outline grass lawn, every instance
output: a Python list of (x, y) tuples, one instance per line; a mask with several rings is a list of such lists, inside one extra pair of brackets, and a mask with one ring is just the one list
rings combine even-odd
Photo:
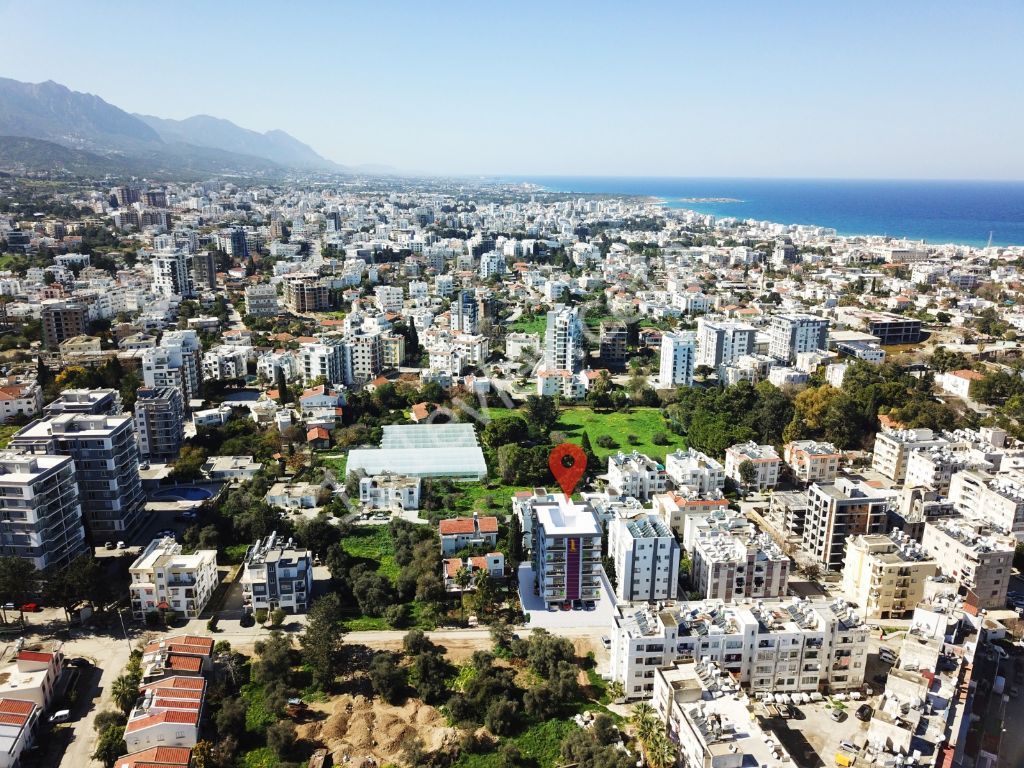
[[(526, 490), (522, 487), (505, 485), (498, 481), (490, 481), (486, 480), (482, 482), (473, 482), (457, 483), (459, 502), (450, 510), (460, 515), (470, 515), (475, 508), (481, 512), (499, 515), (506, 515), (510, 509), (510, 497), (517, 491)], [(491, 497), (491, 505), (487, 506), (484, 501), (486, 497)]]
[(0, 425), (0, 448), (6, 448), (11, 438), (21, 427), (14, 425)]
[(541, 341), (546, 331), (547, 321), (546, 316), (542, 315), (536, 316), (524, 315), (507, 327), (507, 331), (535, 334), (541, 337)]
[(356, 526), (353, 534), (342, 540), (341, 545), (346, 552), (354, 557), (377, 563), (377, 571), (396, 583), (399, 573), (399, 568), (394, 557), (394, 543), (388, 525), (378, 526)]
[(278, 721), (277, 717), (266, 709), (264, 705), (265, 699), (265, 691), (261, 685), (254, 683), (249, 683), (241, 688), (241, 695), (247, 706), (246, 711), (246, 730), (255, 735), (263, 734), (269, 726)]
[[(553, 719), (534, 725), (517, 736), (502, 738), (502, 743), (513, 743), (525, 757), (534, 759), (538, 766), (553, 766), (559, 764), (561, 743), (568, 734), (578, 727), (570, 720)], [(496, 768), (500, 763), (500, 755), (496, 751), (486, 754), (472, 754), (464, 755), (454, 764), (454, 768)]]
[(279, 765), (279, 761), (275, 753), (268, 747), (263, 747), (245, 753), (242, 760), (242, 764), (243, 768), (275, 768)]
[(231, 545), (224, 548), (224, 552), (225, 562), (228, 564), (241, 564), (244, 560), (249, 545), (245, 544), (240, 544), (236, 545)]
[[(570, 441), (580, 444), (584, 430), (588, 435), (592, 446), (597, 456), (602, 459), (618, 451), (629, 452), (636, 450), (658, 460), (663, 460), (666, 454), (686, 445), (684, 438), (670, 431), (660, 409), (656, 408), (638, 407), (622, 412), (597, 413), (589, 407), (570, 407), (562, 410), (556, 430), (565, 432)], [(610, 436), (617, 444), (618, 448), (603, 448), (597, 443), (600, 436)], [(669, 441), (669, 445), (660, 446), (652, 444), (651, 439), (655, 433), (664, 433)], [(626, 439), (631, 433), (639, 438), (637, 445), (631, 445)]]

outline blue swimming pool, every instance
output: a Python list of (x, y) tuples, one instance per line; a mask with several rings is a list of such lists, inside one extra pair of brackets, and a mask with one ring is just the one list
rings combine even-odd
[(155, 492), (150, 497), (154, 499), (165, 500), (202, 501), (211, 498), (214, 493), (208, 489), (196, 486), (177, 486), (170, 488), (162, 489)]

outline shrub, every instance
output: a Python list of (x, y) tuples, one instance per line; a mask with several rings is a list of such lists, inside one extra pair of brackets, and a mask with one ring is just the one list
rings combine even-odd
[(669, 439), (666, 433), (658, 432), (653, 435), (651, 439), (652, 444), (662, 446), (669, 444)]
[(207, 631), (212, 633), (217, 631), (218, 617), (214, 616), (208, 620), (207, 625)]
[(276, 608), (270, 613), (271, 622), (271, 626), (275, 628), (280, 627), (284, 622), (287, 617), (286, 611), (280, 608)]
[(297, 740), (295, 727), (291, 722), (285, 721), (280, 721), (269, 727), (267, 731), (267, 746), (279, 757), (284, 757), (292, 748)]
[(603, 448), (610, 449), (616, 448), (617, 444), (614, 439), (610, 436), (606, 435), (601, 435), (596, 440), (597, 445)]
[(634, 446), (639, 444), (640, 441), (638, 436), (634, 434), (628, 434), (627, 437), (627, 441), (629, 444)]
[(252, 627), (256, 623), (252, 613), (246, 611), (240, 619), (240, 626), (244, 628)]
[(262, 625), (266, 623), (268, 616), (268, 611), (265, 609), (256, 609), (254, 616), (255, 622)]

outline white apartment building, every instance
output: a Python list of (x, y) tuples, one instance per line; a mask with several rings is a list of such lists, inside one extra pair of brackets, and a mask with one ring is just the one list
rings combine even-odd
[(739, 357), (755, 353), (756, 330), (752, 325), (700, 317), (697, 322), (697, 349), (696, 366), (704, 365), (717, 372), (720, 367), (734, 363)]
[(614, 563), (617, 582), (615, 588), (617, 600), (624, 602), (656, 601), (674, 599), (677, 595), (680, 558), (680, 548), (671, 530), (659, 517), (645, 513), (612, 519), (608, 526), (608, 553)]
[(888, 513), (896, 493), (875, 488), (862, 481), (847, 477), (840, 477), (833, 483), (814, 483), (808, 488), (806, 513), (803, 520), (802, 541), (801, 547), (828, 571), (841, 571), (845, 554), (845, 547), (848, 537), (859, 534), (882, 534), (888, 529)]
[(374, 289), (375, 302), (381, 313), (402, 313), (404, 298), (402, 288), (398, 286), (386, 285), (378, 285)]
[[(907, 456), (905, 483), (907, 487), (925, 487), (937, 491), (944, 496), (948, 495), (953, 474), (975, 464), (971, 459), (966, 446), (953, 445), (952, 447), (924, 448), (913, 451)], [(977, 463), (980, 466), (991, 466), (986, 463)]]
[(767, 534), (744, 537), (725, 532), (712, 531), (695, 539), (691, 577), (701, 598), (722, 600), (728, 603), (744, 597), (761, 599), (784, 596), (787, 591), (790, 561)]
[(1016, 538), (1002, 535), (981, 524), (961, 518), (947, 518), (926, 522), (922, 542), (925, 551), (934, 558), (940, 571), (958, 582), (961, 594), (965, 595), (968, 603), (979, 609), (1000, 609), (1006, 606), (1006, 597), (1016, 543)]
[(299, 351), (299, 368), (303, 383), (307, 384), (322, 377), (329, 385), (344, 384), (348, 381), (348, 373), (350, 369), (349, 358), (346, 346), (340, 339), (332, 338), (316, 343), (302, 344)]
[(667, 455), (665, 461), (665, 474), (677, 488), (686, 488), (698, 493), (704, 494), (723, 490), (726, 476), (724, 467), (720, 462), (693, 448), (679, 449)]
[(145, 385), (152, 388), (175, 386), (181, 390), (186, 403), (200, 396), (202, 346), (197, 334), (194, 330), (165, 331), (158, 347), (142, 351), (142, 372)]
[(675, 491), (652, 496), (652, 509), (679, 536), (683, 536), (690, 516), (706, 515), (722, 510), (728, 509), (729, 501), (717, 490), (706, 494), (693, 491), (685, 487)]
[(910, 454), (920, 449), (944, 448), (949, 446), (950, 442), (942, 437), (938, 437), (928, 428), (880, 431), (876, 436), (871, 467), (885, 477), (897, 483), (905, 482), (907, 471), (907, 465)]
[(665, 389), (681, 386), (687, 387), (692, 386), (696, 354), (696, 334), (692, 332), (664, 332), (662, 336), (660, 352), (660, 362), (658, 380), (658, 387)]
[(769, 488), (773, 488), (778, 484), (781, 460), (773, 445), (759, 445), (752, 441), (731, 446), (726, 451), (724, 467), (726, 476), (733, 479), (739, 487), (745, 485), (739, 468), (743, 463), (748, 461), (752, 463), (756, 471), (756, 477), (751, 487), (759, 492)]
[(854, 690), (863, 686), (868, 650), (868, 628), (858, 614), (843, 600), (790, 598), (765, 600), (745, 600), (730, 604), (717, 601), (683, 601), (659, 611), (644, 609), (619, 611), (612, 640), (611, 678), (622, 683), (627, 698), (648, 698), (653, 694), (655, 671), (679, 660), (714, 662), (753, 692), (769, 691), (775, 693)]
[(146, 547), (129, 569), (131, 579), (129, 594), (133, 616), (141, 621), (151, 611), (172, 610), (188, 618), (198, 618), (204, 609), (218, 584), (216, 561), (216, 550), (198, 550), (190, 554), (183, 554), (182, 546), (171, 537), (155, 539)]
[(578, 369), (581, 352), (582, 324), (577, 306), (569, 308), (557, 304), (554, 309), (547, 313), (547, 322), (544, 343), (544, 353), (542, 367), (543, 371), (567, 371), (571, 373)]
[(948, 496), (957, 511), (974, 520), (985, 522), (1001, 532), (1014, 535), (1018, 540), (1024, 539), (1024, 477), (1017, 473), (995, 475), (979, 470), (956, 471), (949, 483)]
[(842, 583), (844, 596), (858, 607), (867, 619), (901, 618), (924, 600), (925, 582), (937, 572), (937, 562), (927, 555), (921, 544), (911, 539), (896, 529), (888, 535), (859, 535), (847, 539)]
[(137, 398), (134, 411), (134, 426), (138, 441), (140, 456), (147, 461), (158, 462), (169, 462), (175, 460), (179, 455), (184, 438), (185, 407), (182, 395), (179, 389), (171, 387), (156, 390), (141, 386), (137, 392)]
[(533, 510), (533, 544), (531, 554), (534, 577), (540, 598), (549, 606), (556, 606), (578, 600), (597, 601), (602, 583), (601, 550), (602, 531), (593, 513), (581, 505), (570, 503), (557, 506), (535, 506)]
[(630, 454), (618, 453), (608, 457), (608, 469), (606, 475), (610, 491), (620, 496), (632, 497), (646, 502), (653, 494), (665, 492), (667, 485), (667, 477), (664, 466), (660, 463), (635, 451)]
[(205, 353), (202, 358), (203, 379), (214, 380), (244, 379), (247, 374), (247, 367), (252, 348), (250, 347), (223, 344), (214, 347)]
[(421, 482), (419, 477), (386, 474), (360, 478), (359, 489), (359, 501), (362, 506), (371, 510), (388, 510), (392, 509), (415, 510), (419, 509)]
[(70, 457), (54, 455), (26, 455), (10, 452), (0, 452), (0, 556), (22, 558), (30, 561), (39, 570), (63, 566), (87, 550), (74, 461)]
[(190, 298), (194, 296), (194, 287), (188, 261), (188, 256), (182, 249), (173, 251), (154, 254), (152, 261), (153, 275), (153, 288), (155, 292), (166, 297), (179, 296), (183, 298)]
[(369, 334), (355, 334), (347, 338), (347, 345), (350, 364), (350, 380), (346, 380), (342, 383), (362, 384), (371, 381), (378, 376), (383, 369), (383, 358), (381, 338), (381, 334), (378, 332)]
[(258, 317), (275, 317), (279, 314), (280, 310), (276, 288), (271, 284), (262, 283), (260, 284), (247, 286), (244, 291), (245, 301), (245, 311), (246, 315)]
[(795, 363), (797, 353), (820, 351), (827, 349), (827, 337), (829, 325), (829, 319), (806, 314), (780, 314), (770, 317), (769, 333), (770, 339), (768, 352), (770, 356), (790, 364)]
[(283, 540), (274, 532), (249, 548), (246, 554), (241, 578), (243, 605), (246, 610), (271, 610), (280, 608), (289, 613), (304, 613), (308, 610), (313, 581), (311, 551), (294, 546), (292, 539)]
[(788, 443), (784, 446), (784, 456), (786, 464), (790, 466), (797, 480), (805, 484), (816, 482), (832, 482), (836, 477), (839, 470), (842, 454), (832, 443), (810, 440), (801, 440)]

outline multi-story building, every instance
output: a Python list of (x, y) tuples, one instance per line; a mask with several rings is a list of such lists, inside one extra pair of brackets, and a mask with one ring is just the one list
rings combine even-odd
[(168, 297), (178, 296), (184, 298), (192, 298), (195, 294), (192, 274), (189, 268), (189, 257), (184, 251), (177, 249), (169, 252), (155, 254), (152, 259), (153, 279), (153, 288), (156, 293)]
[(953, 445), (949, 447), (923, 448), (910, 452), (906, 461), (905, 486), (910, 487), (923, 487), (938, 491), (943, 496), (949, 495), (951, 482), (953, 475), (970, 466), (979, 464), (971, 459), (966, 447)]
[(9, 447), (24, 453), (69, 456), (74, 462), (81, 506), (87, 530), (94, 543), (110, 538), (116, 539), (134, 530), (141, 521), (145, 500), (139, 473), (139, 451), (131, 415), (108, 416), (68, 413), (34, 421), (12, 437)]
[(22, 765), (21, 756), (34, 745), (36, 735), (43, 712), (42, 708), (31, 702), (7, 698), (0, 698), (0, 741), (4, 746), (4, 751), (0, 755), (0, 768), (17, 768)]
[(896, 314), (867, 310), (857, 307), (838, 307), (836, 311), (838, 321), (876, 337), (881, 345), (917, 344), (922, 340), (922, 321), (919, 319)]
[(843, 454), (832, 443), (809, 440), (800, 440), (787, 443), (784, 447), (784, 456), (786, 464), (792, 469), (795, 477), (800, 482), (806, 484), (817, 482), (832, 482), (837, 476)]
[(421, 482), (421, 478), (395, 475), (376, 475), (378, 476), (360, 478), (359, 487), (359, 500), (361, 505), (369, 510), (388, 509), (415, 510), (419, 508)]
[(667, 455), (665, 461), (665, 473), (677, 488), (688, 488), (695, 492), (704, 494), (723, 490), (726, 476), (724, 467), (720, 462), (693, 448), (679, 449)]
[(275, 317), (279, 314), (280, 310), (276, 288), (271, 284), (262, 283), (248, 286), (244, 290), (246, 315), (257, 317)]
[(14, 649), (14, 657), (8, 666), (0, 670), (0, 699), (28, 701), (45, 710), (49, 708), (55, 697), (58, 680), (63, 670), (64, 656), (57, 645), (53, 651), (42, 650)]
[(549, 372), (558, 371), (574, 372), (578, 369), (581, 353), (582, 325), (577, 307), (566, 307), (558, 304), (554, 309), (548, 312), (545, 336), (542, 369)]
[(135, 430), (138, 438), (140, 454), (144, 460), (154, 462), (170, 462), (178, 458), (184, 439), (185, 407), (181, 391), (175, 387), (154, 388), (140, 387), (137, 391), (137, 397), (134, 412)]
[(940, 571), (958, 582), (961, 594), (966, 596), (967, 603), (978, 609), (1004, 608), (1016, 543), (1015, 538), (999, 534), (983, 524), (960, 518), (946, 518), (926, 522), (922, 542), (923, 548), (934, 559)]
[(948, 487), (948, 498), (958, 512), (972, 519), (985, 522), (1001, 532), (1014, 535), (1019, 539), (1024, 538), (1024, 480), (1018, 473), (994, 475), (980, 470), (964, 470), (953, 474)]
[(824, 351), (827, 347), (827, 339), (829, 324), (829, 319), (805, 314), (780, 314), (771, 316), (769, 331), (770, 338), (768, 354), (777, 359), (791, 364), (796, 362), (796, 355), (803, 352)]
[(888, 515), (894, 493), (876, 489), (864, 481), (841, 476), (833, 483), (815, 483), (810, 486), (807, 494), (808, 502), (802, 535), (802, 548), (829, 571), (841, 571), (844, 557), (846, 540), (851, 536), (861, 534), (881, 534), (887, 530)]
[(43, 340), (44, 346), (48, 349), (56, 351), (59, 347), (60, 343), (68, 339), (86, 334), (88, 327), (88, 309), (84, 303), (51, 299), (43, 302), (41, 312)]
[(56, 399), (47, 404), (43, 410), (46, 415), (54, 415), (62, 413), (79, 413), (97, 415), (115, 415), (123, 412), (123, 405), (118, 389), (66, 389), (61, 392)]
[(243, 602), (244, 607), (253, 611), (262, 609), (269, 610), (280, 608), (290, 613), (302, 613), (308, 610), (313, 581), (311, 551), (294, 546), (292, 539), (283, 540), (274, 532), (249, 548), (246, 554), (241, 579)]
[(216, 550), (198, 550), (190, 554), (183, 554), (183, 548), (172, 537), (155, 539), (146, 547), (129, 569), (131, 581), (129, 591), (132, 612), (136, 619), (144, 619), (147, 613), (154, 611), (172, 610), (188, 618), (198, 618), (205, 608), (218, 584)]
[(719, 601), (685, 601), (659, 611), (630, 609), (617, 616), (611, 652), (611, 677), (621, 683), (628, 698), (648, 698), (653, 694), (655, 671), (680, 659), (715, 663), (753, 692), (769, 691), (776, 693), (855, 690), (863, 686), (868, 652), (868, 628), (860, 616), (843, 600), (789, 598), (727, 604)]
[(675, 599), (677, 595), (680, 558), (680, 548), (671, 530), (659, 517), (645, 513), (623, 517), (617, 517), (608, 524), (608, 554), (614, 563), (617, 582), (615, 588), (617, 599), (624, 602), (654, 601)]
[(215, 291), (217, 287), (216, 262), (213, 252), (203, 251), (189, 256), (190, 275), (194, 290), (198, 292), (209, 291)]
[(711, 531), (695, 539), (691, 579), (702, 598), (723, 600), (727, 603), (745, 597), (760, 599), (785, 596), (788, 583), (790, 560), (767, 534), (746, 537), (726, 532)]
[(401, 313), (403, 307), (404, 297), (402, 289), (398, 286), (386, 285), (379, 285), (374, 288), (374, 294), (377, 307), (381, 313)]
[(350, 368), (350, 378), (343, 383), (363, 384), (371, 381), (379, 375), (383, 369), (383, 362), (381, 334), (378, 332), (366, 334), (355, 334), (348, 337), (346, 343)]
[(606, 475), (610, 490), (619, 496), (630, 496), (646, 502), (652, 494), (665, 492), (667, 485), (667, 478), (665, 467), (660, 463), (635, 451), (630, 454), (618, 453), (608, 457), (608, 469)]
[(599, 342), (600, 350), (600, 357), (605, 364), (618, 365), (625, 363), (628, 356), (628, 330), (625, 322), (614, 320), (601, 322)]
[(53, 455), (26, 455), (3, 451), (0, 455), (0, 556), (29, 559), (39, 571), (62, 566), (87, 551), (75, 466), (70, 457)]
[(683, 536), (687, 528), (687, 522), (690, 517), (709, 514), (728, 509), (729, 501), (717, 490), (706, 493), (696, 492), (684, 487), (673, 492), (656, 494), (652, 497), (652, 509), (679, 536)]
[(927, 556), (921, 544), (908, 537), (899, 530), (887, 535), (859, 535), (847, 539), (845, 560), (843, 568), (843, 592), (847, 599), (854, 603), (867, 619), (901, 618), (916, 607), (924, 598), (925, 582), (937, 572), (936, 560)]
[(202, 361), (203, 380), (219, 381), (234, 379), (242, 379), (247, 375), (249, 355), (253, 351), (250, 347), (222, 344), (214, 347), (203, 354)]
[(301, 375), (304, 383), (308, 384), (313, 381), (321, 378), (331, 385), (344, 384), (350, 381), (350, 374), (351, 368), (347, 345), (341, 338), (333, 337), (324, 339), (317, 343), (304, 344), (300, 347), (299, 356)]
[(190, 748), (195, 746), (199, 739), (205, 699), (206, 682), (203, 677), (175, 675), (142, 686), (139, 697), (128, 716), (124, 731), (124, 741), (128, 751), (133, 752), (159, 747), (172, 748)]
[(941, 437), (935, 437), (931, 429), (925, 428), (882, 431), (876, 435), (872, 463), (872, 468), (885, 477), (897, 483), (902, 483), (906, 479), (907, 465), (910, 454), (917, 450), (927, 448), (941, 448), (949, 446), (949, 441)]
[(197, 333), (191, 330), (165, 331), (159, 347), (142, 351), (142, 373), (145, 386), (153, 388), (176, 387), (181, 391), (187, 407), (190, 400), (199, 398), (202, 367), (201, 363), (202, 347)]
[(688, 387), (692, 385), (696, 353), (696, 334), (688, 331), (680, 332), (666, 332), (662, 334), (659, 365), (658, 386), (665, 389), (680, 386)]
[(406, 351), (404, 334), (396, 333), (379, 333), (381, 349), (381, 363), (384, 368), (397, 368), (401, 366), (405, 363)]
[(535, 506), (533, 510), (533, 534), (531, 555), (534, 575), (539, 596), (550, 607), (578, 600), (592, 601), (599, 599), (602, 582), (601, 552), (602, 532), (593, 513), (582, 506), (569, 503), (556, 506)]
[(753, 326), (741, 323), (709, 319), (702, 317), (697, 320), (697, 350), (696, 365), (708, 367), (717, 372), (720, 367), (733, 364), (740, 357), (755, 353), (756, 330)]
[(451, 330), (473, 335), (479, 333), (479, 306), (475, 291), (467, 290), (461, 290), (453, 302), (450, 309), (451, 317)]
[(7, 423), (13, 419), (22, 419), (36, 415), (42, 410), (43, 404), (42, 388), (36, 381), (21, 383), (13, 383), (0, 386), (0, 423)]
[(329, 286), (316, 273), (310, 274), (297, 274), (288, 276), (283, 282), (283, 297), (285, 305), (289, 311), (298, 314), (330, 310)]
[(752, 441), (731, 446), (726, 451), (724, 467), (726, 476), (732, 479), (737, 485), (746, 486), (746, 482), (742, 476), (741, 467), (746, 462), (751, 462), (756, 472), (755, 480), (748, 486), (759, 491), (774, 487), (778, 484), (781, 460), (773, 445), (759, 445)]

